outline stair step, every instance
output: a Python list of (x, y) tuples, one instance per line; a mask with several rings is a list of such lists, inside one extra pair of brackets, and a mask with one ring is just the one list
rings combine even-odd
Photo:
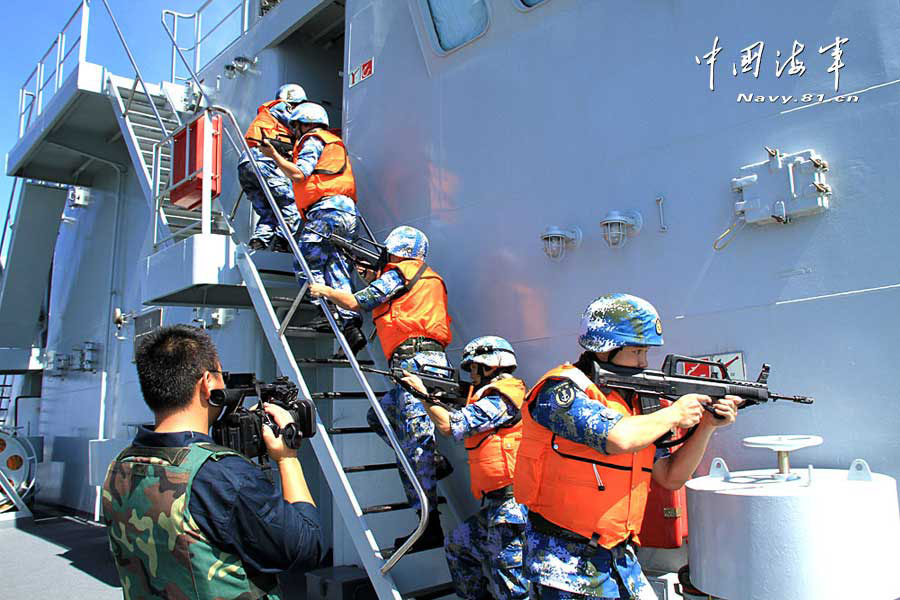
[[(290, 306), (294, 304), (295, 298), (291, 297), (281, 296), (271, 296), (270, 301), (273, 305), (286, 306)], [(305, 306), (316, 307), (306, 299), (304, 299), (300, 305), (301, 308)]]
[[(131, 87), (125, 88), (119, 87), (119, 94), (127, 107), (130, 99), (132, 106), (139, 103), (149, 107), (150, 103), (147, 95), (139, 84), (132, 95)], [(163, 96), (150, 93), (154, 104), (159, 108), (168, 110), (169, 106), (168, 100)]]
[(403, 600), (433, 600), (445, 596), (455, 594), (455, 589), (452, 582), (439, 584), (423, 588), (402, 594)]
[[(201, 218), (201, 214), (200, 210), (194, 210), (186, 209), (170, 204), (166, 204), (163, 208), (164, 213), (168, 216), (198, 220)], [(211, 215), (214, 217), (222, 217), (222, 212), (213, 210)]]
[[(433, 548), (426, 548), (422, 549), (414, 547), (406, 551), (405, 556), (422, 552), (425, 552), (434, 550), (438, 550), (442, 553), (444, 552), (444, 548), (440, 546)], [(390, 557), (397, 548), (390, 546), (384, 548), (378, 549), (382, 556), (385, 560), (390, 558)]]
[[(291, 338), (332, 338), (335, 336), (330, 332), (321, 332), (313, 328), (301, 326), (289, 326), (285, 329), (284, 336)], [(303, 363), (303, 361), (316, 360), (318, 359), (297, 359), (298, 364)]]
[[(312, 365), (325, 367), (342, 368), (350, 368), (350, 362), (345, 359), (312, 358), (302, 358), (295, 361), (299, 364)], [(358, 365), (374, 366), (374, 361), (370, 360), (358, 360)], [(296, 328), (289, 327), (288, 330)]]
[[(370, 506), (362, 508), (362, 514), (373, 514), (391, 512), (399, 510), (405, 510), (411, 508), (410, 502), (401, 502)], [(438, 497), (437, 505), (446, 504), (447, 501), (445, 497)]]
[[(361, 391), (355, 391), (353, 392), (328, 392), (312, 393), (312, 399), (363, 399), (367, 398), (365, 392)], [(375, 391), (374, 394), (378, 397), (382, 396), (388, 392), (384, 391)]]
[[(158, 129), (159, 125), (155, 117), (151, 112), (147, 113), (135, 110), (133, 104), (126, 118), (134, 125), (139, 124), (142, 126)], [(176, 119), (160, 114), (161, 117), (169, 133), (177, 129), (180, 125)]]
[[(152, 128), (148, 126), (140, 126), (139, 124), (138, 128), (141, 132), (139, 133), (135, 130), (135, 137), (139, 142), (154, 143), (158, 142), (164, 138), (161, 132), (156, 128)], [(168, 144), (162, 147), (168, 150)]]
[(366, 465), (351, 466), (343, 467), (344, 473), (353, 473), (385, 470), (398, 469), (397, 463), (393, 462), (391, 463), (382, 463)]
[[(153, 153), (151, 149), (146, 150), (142, 148), (141, 150), (141, 154), (144, 155), (148, 162), (152, 161)], [(171, 155), (167, 153), (161, 153), (161, 163), (171, 163)]]
[(329, 435), (342, 435), (355, 434), (374, 433), (374, 431), (371, 427), (367, 426), (360, 426), (358, 427), (353, 427), (331, 428), (327, 430)]
[(274, 276), (287, 277), (292, 279), (296, 281), (296, 276), (293, 270), (269, 269), (262, 268), (258, 269), (259, 275), (268, 276)]

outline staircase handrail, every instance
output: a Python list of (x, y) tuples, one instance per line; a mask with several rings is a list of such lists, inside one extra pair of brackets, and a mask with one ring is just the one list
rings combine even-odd
[[(393, 552), (380, 571), (385, 575), (415, 543), (425, 530), (429, 511), (429, 502), (423, 488), (402, 449), (385, 414), (347, 341), (339, 327), (332, 313), (332, 306), (322, 297), (320, 301), (325, 316), (334, 333), (337, 340), (354, 373), (361, 385), (402, 467), (413, 486), (421, 504), (420, 520), (417, 528), (407, 540)], [(313, 281), (311, 271), (295, 240), (281, 211), (265, 182), (265, 178), (254, 158), (242, 134), (238, 139), (252, 166), (261, 188), (296, 261), (300, 266), (308, 283)], [(239, 133), (241, 129), (232, 112), (226, 108), (214, 105), (207, 108), (209, 112), (220, 113)], [(321, 428), (320, 435), (327, 435), (327, 431)]]
[(101, 0), (111, 20), (115, 30), (120, 40), (128, 58), (135, 72), (136, 79), (140, 81), (141, 86), (151, 108), (155, 118), (161, 130), (164, 134), (168, 134), (168, 131), (156, 105), (153, 95), (151, 95), (144, 79), (135, 59), (114, 15), (108, 3), (108, 0)]

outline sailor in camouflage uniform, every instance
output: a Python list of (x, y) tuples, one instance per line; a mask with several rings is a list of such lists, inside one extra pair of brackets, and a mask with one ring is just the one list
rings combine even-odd
[[(730, 395), (714, 403), (706, 396), (688, 393), (666, 408), (647, 415), (638, 415), (629, 396), (595, 385), (591, 378), (596, 368), (632, 376), (646, 368), (648, 347), (663, 345), (661, 322), (655, 308), (648, 301), (626, 294), (610, 294), (597, 298), (583, 313), (579, 343), (586, 350), (574, 365), (567, 363), (546, 373), (529, 393), (523, 413), (523, 435), (517, 459), (515, 478), (515, 498), (529, 508), (525, 548), (525, 574), (532, 584), (532, 596), (551, 600), (585, 598), (655, 600), (656, 596), (642, 572), (635, 553), (651, 478), (656, 484), (671, 490), (680, 488), (693, 474), (715, 429), (734, 423), (739, 398)], [(656, 450), (652, 443), (674, 427), (689, 428), (698, 425), (692, 436), (674, 454)], [(710, 404), (722, 420), (703, 410), (702, 404)]]
[[(391, 231), (384, 243), (390, 256), (390, 262), (366, 288), (353, 294), (321, 285), (310, 285), (310, 296), (327, 298), (345, 309), (371, 311), (382, 348), (391, 367), (399, 367), (412, 372), (426, 372), (446, 376), (452, 368), (443, 350), (452, 338), (448, 313), (446, 288), (440, 276), (425, 263), (429, 242), (424, 233), (412, 227), (400, 226)], [(430, 509), (428, 526), (415, 545), (416, 549), (441, 546), (443, 533), (438, 519), (436, 481), (450, 473), (450, 465), (435, 449), (434, 426), (421, 402), (397, 384), (379, 400), (401, 446), (428, 498)], [(414, 510), (421, 511), (421, 504), (413, 486), (401, 467), (400, 475), (407, 498)], [(371, 408), (368, 413), (368, 423), (387, 443), (387, 437), (374, 412)], [(400, 545), (408, 536), (395, 539), (395, 547)]]
[[(287, 84), (280, 87), (275, 100), (267, 102), (260, 106), (256, 116), (245, 134), (253, 160), (259, 169), (292, 235), (296, 235), (300, 222), (300, 214), (295, 203), (291, 180), (280, 170), (275, 161), (261, 152), (260, 145), (265, 137), (284, 156), (290, 155), (294, 141), (290, 126), (290, 115), (296, 106), (306, 101), (307, 97), (302, 87), (296, 84)], [(289, 252), (288, 244), (279, 227), (278, 221), (261, 187), (248, 155), (243, 152), (238, 164), (238, 178), (241, 187), (259, 218), (257, 225), (248, 245), (252, 249), (266, 249), (275, 237), (274, 251)]]
[[(515, 351), (506, 339), (495, 336), (482, 336), (471, 341), (464, 347), (461, 368), (471, 373), (472, 385), (465, 407), (456, 410), (424, 400), (427, 410), (438, 431), (464, 444), (468, 453), (472, 493), (481, 503), (480, 510), (453, 530), (446, 538), (445, 547), (449, 567), (458, 596), (469, 600), (497, 597), (503, 599), (522, 599), (528, 597), (528, 586), (522, 570), (522, 559), (526, 508), (514, 500), (512, 486), (516, 454), (521, 436), (520, 410), (527, 389), (523, 381), (511, 375), (517, 365)], [(427, 390), (418, 377), (410, 375), (403, 380), (422, 395), (427, 397)]]
[[(268, 145), (263, 145), (262, 152), (271, 157), (292, 181), (295, 200), (304, 220), (299, 236), (299, 248), (313, 277), (310, 283), (321, 284), (352, 294), (351, 273), (347, 258), (328, 238), (333, 233), (347, 239), (354, 238), (357, 226), (356, 185), (348, 152), (340, 137), (328, 129), (329, 121), (327, 111), (317, 103), (305, 102), (292, 112), (289, 119), (292, 129), (298, 137), (291, 160), (287, 160)], [(354, 353), (362, 349), (367, 343), (361, 331), (362, 321), (358, 311), (338, 306), (336, 318)], [(324, 331), (332, 331), (324, 314), (306, 325)], [(295, 270), (301, 279), (300, 265), (295, 260)]]

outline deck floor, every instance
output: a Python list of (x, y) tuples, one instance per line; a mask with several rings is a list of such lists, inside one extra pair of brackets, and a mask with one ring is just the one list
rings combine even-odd
[(110, 554), (105, 527), (81, 517), (63, 514), (56, 511), (43, 511), (37, 509), (34, 522), (0, 529), (0, 573), (4, 574), (3, 591), (0, 596), (13, 599), (26, 598), (88, 598), (100, 600), (122, 598), (121, 585)]
[[(82, 516), (71, 514), (48, 507), (35, 508), (35, 518), (33, 522), (0, 528), (0, 572), (3, 576), (0, 598), (8, 599), (43, 598), (89, 598), (93, 600), (122, 599), (122, 592), (120, 582), (109, 550), (106, 528)], [(285, 599), (305, 599), (305, 574), (285, 574), (280, 577)]]

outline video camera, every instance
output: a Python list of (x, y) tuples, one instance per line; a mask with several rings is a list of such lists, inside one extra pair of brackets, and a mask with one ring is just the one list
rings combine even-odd
[[(302, 439), (314, 437), (316, 430), (316, 420), (315, 407), (312, 401), (297, 397), (298, 393), (297, 386), (286, 377), (281, 377), (268, 384), (257, 381), (254, 373), (234, 373), (222, 372), (227, 388), (212, 391), (210, 403), (215, 406), (225, 406), (223, 413), (211, 430), (215, 443), (229, 447), (250, 458), (266, 459), (267, 451), (262, 434), (264, 425), (268, 425), (276, 437), (281, 436), (288, 447), (297, 449)], [(295, 421), (281, 429), (261, 406), (264, 402), (279, 406), (289, 412)], [(261, 405), (254, 410), (243, 407), (245, 397), (258, 397)]]

